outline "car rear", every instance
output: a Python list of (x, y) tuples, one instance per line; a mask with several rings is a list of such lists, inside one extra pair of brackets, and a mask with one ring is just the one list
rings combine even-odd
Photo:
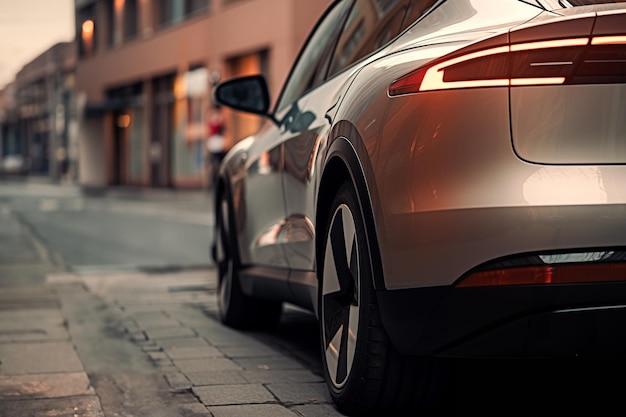
[(453, 41), (427, 44), (397, 53), (393, 79), (388, 88), (389, 104), (384, 125), (374, 149), (374, 206), (378, 224), (386, 291), (378, 293), (385, 327), (401, 352), (450, 356), (504, 356), (509, 357), (621, 355), (626, 351), (626, 339), (620, 330), (626, 323), (626, 67), (626, 7), (622, 4), (601, 4), (542, 13), (503, 32), (493, 28), (493, 36), (479, 36), (472, 42)]

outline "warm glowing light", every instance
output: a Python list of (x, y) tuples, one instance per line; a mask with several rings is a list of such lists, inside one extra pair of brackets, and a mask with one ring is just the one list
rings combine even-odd
[(604, 36), (602, 37), (595, 37), (591, 40), (591, 44), (594, 45), (599, 45), (622, 44), (626, 44), (626, 36)]
[(181, 100), (187, 96), (187, 88), (184, 76), (180, 75), (178, 75), (175, 80), (174, 83), (174, 95), (177, 100)]
[[(445, 72), (448, 68), (458, 64), (480, 58), (514, 52), (557, 48), (585, 46), (589, 44), (595, 45), (626, 44), (626, 36), (604, 36), (591, 39), (587, 37), (530, 42), (492, 48), (457, 57), (414, 72), (396, 80), (389, 86), (389, 92), (391, 96), (428, 91), (484, 87), (522, 86), (541, 85), (557, 85), (565, 83), (566, 77), (503, 78), (493, 79), (474, 79), (459, 81), (445, 81)], [(559, 62), (548, 62), (530, 63), (532, 67), (563, 65), (573, 65), (573, 61), (561, 61)]]
[(128, 114), (123, 114), (118, 116), (117, 121), (117, 126), (120, 128), (127, 128), (130, 126), (131, 120), (131, 116)]
[(575, 38), (571, 39), (566, 39), (534, 42), (518, 44), (511, 45), (511, 52), (514, 52), (527, 50), (546, 49), (563, 47), (582, 46), (586, 46), (589, 42), (589, 38)]
[(511, 86), (537, 85), (544, 85), (563, 84), (565, 81), (565, 77), (546, 77), (544, 78), (519, 78), (511, 79)]
[(114, 7), (116, 11), (120, 11), (123, 10), (124, 6), (125, 0), (115, 0), (114, 5)]
[(82, 25), (82, 30), (83, 34), (92, 34), (94, 31), (94, 21), (90, 19), (85, 21), (84, 21)]
[(482, 80), (463, 81), (453, 82), (444, 82), (444, 76), (445, 68), (460, 63), (486, 56), (509, 52), (509, 46), (503, 46), (469, 54), (443, 62), (428, 69), (420, 86), (419, 91), (427, 91), (445, 89), (477, 87), (496, 86), (509, 86), (509, 79)]

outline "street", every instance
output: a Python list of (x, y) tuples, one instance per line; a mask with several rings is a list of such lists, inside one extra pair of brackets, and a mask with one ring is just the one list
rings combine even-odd
[[(334, 408), (321, 374), (316, 319), (309, 313), (287, 305), (280, 325), (274, 331), (236, 331), (219, 324), (215, 294), (216, 276), (209, 257), (213, 221), (211, 193), (124, 189), (86, 192), (76, 187), (28, 181), (0, 181), (0, 416), (80, 416), (91, 417), (240, 416), (305, 417), (342, 416)], [(489, 361), (453, 361), (453, 378), (444, 415), (513, 415), (554, 416), (623, 415), (622, 393), (624, 364), (606, 361), (576, 363)]]

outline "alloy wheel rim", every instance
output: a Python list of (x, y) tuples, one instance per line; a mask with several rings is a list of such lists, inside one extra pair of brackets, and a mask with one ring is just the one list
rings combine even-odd
[(355, 356), (358, 331), (360, 306), (359, 293), (359, 256), (356, 229), (353, 215), (347, 205), (341, 204), (336, 210), (332, 219), (326, 243), (323, 271), (321, 316), (323, 346), (327, 371), (333, 385), (337, 388), (343, 387), (348, 379)]

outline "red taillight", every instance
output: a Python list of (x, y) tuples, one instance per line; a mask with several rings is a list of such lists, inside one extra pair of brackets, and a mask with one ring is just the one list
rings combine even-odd
[(626, 36), (609, 36), (583, 37), (526, 42), (489, 48), (443, 59), (412, 72), (394, 81), (389, 87), (390, 96), (430, 91), (485, 87), (497, 87), (626, 82), (626, 72), (623, 67), (626, 63)]
[(473, 287), (496, 286), (550, 284), (587, 283), (626, 281), (626, 263), (590, 263), (588, 264), (562, 264), (522, 267), (482, 271), (471, 274), (457, 284), (456, 287)]

